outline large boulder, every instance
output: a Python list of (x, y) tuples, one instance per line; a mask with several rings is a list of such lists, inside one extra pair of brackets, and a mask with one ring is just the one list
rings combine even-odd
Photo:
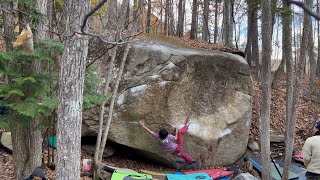
[[(230, 165), (243, 155), (247, 146), (251, 120), (252, 81), (250, 77), (249, 66), (243, 57), (234, 54), (213, 50), (186, 48), (177, 47), (173, 45), (146, 42), (132, 45), (129, 52), (128, 59), (120, 86), (108, 139), (115, 142), (132, 148), (143, 154), (146, 158), (150, 158), (156, 161), (166, 163), (178, 168), (181, 160), (169, 154), (162, 154), (156, 141), (138, 125), (138, 120), (144, 120), (147, 126), (156, 132), (161, 128), (166, 128), (174, 134), (174, 127), (180, 128), (184, 125), (186, 118), (190, 116), (192, 121), (189, 129), (184, 138), (186, 152), (199, 162), (201, 166)], [(93, 135), (97, 134), (99, 108), (84, 113), (83, 135)], [(99, 68), (106, 69), (104, 66)]]

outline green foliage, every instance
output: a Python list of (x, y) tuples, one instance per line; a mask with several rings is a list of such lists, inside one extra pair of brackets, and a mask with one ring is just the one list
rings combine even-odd
[(6, 52), (0, 53), (0, 72), (3, 74), (8, 76), (10, 81), (6, 84), (0, 84), (0, 97), (5, 99), (1, 101), (1, 106), (5, 106), (9, 107), (10, 115), (6, 117), (0, 117), (1, 124), (10, 124), (12, 127), (16, 121), (22, 122), (26, 122), (31, 119), (37, 117), (49, 117), (53, 111), (57, 106), (57, 94), (52, 90), (57, 84), (57, 75), (53, 73), (50, 69), (39, 72), (34, 71), (32, 67), (36, 61), (40, 61), (42, 66), (46, 67), (52, 63), (55, 56), (62, 53), (63, 47), (61, 44), (45, 41), (35, 45), (35, 53), (33, 54), (17, 49), (11, 52)]
[[(51, 115), (58, 106), (58, 73), (53, 68), (52, 63), (59, 60), (55, 59), (63, 53), (63, 45), (59, 43), (48, 41), (43, 41), (35, 44), (35, 54), (30, 54), (27, 52), (17, 49), (11, 52), (4, 52), (0, 53), (0, 73), (8, 76), (11, 81), (7, 84), (0, 84), (0, 98), (4, 98), (0, 102), (0, 106), (5, 106), (10, 108), (10, 116), (0, 116), (0, 127), (8, 128), (8, 125), (14, 126), (17, 121), (22, 124), (25, 122), (36, 117), (40, 117), (44, 120)], [(101, 82), (101, 80), (94, 70), (87, 68), (84, 88), (83, 109), (89, 109), (103, 102), (107, 97), (98, 94), (97, 87)], [(36, 61), (41, 62), (42, 67), (43, 67), (41, 72), (37, 72), (32, 70), (33, 65)], [(42, 121), (41, 127), (49, 123)]]
[(110, 97), (106, 97), (102, 95), (98, 94), (97, 90), (97, 86), (102, 82), (101, 78), (99, 77), (93, 69), (89, 67), (89, 68), (86, 69), (86, 73), (84, 93), (83, 102), (83, 108), (85, 109), (89, 109), (97, 105), (97, 104), (101, 104), (104, 100), (109, 99), (110, 99)]

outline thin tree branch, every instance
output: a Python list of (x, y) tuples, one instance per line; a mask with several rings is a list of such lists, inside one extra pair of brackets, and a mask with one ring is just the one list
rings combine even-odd
[(306, 12), (313, 17), (318, 20), (320, 20), (320, 15), (313, 11), (308, 7), (307, 7), (305, 3), (299, 1), (289, 0), (284, 0), (287, 2), (291, 4), (294, 4), (302, 8)]

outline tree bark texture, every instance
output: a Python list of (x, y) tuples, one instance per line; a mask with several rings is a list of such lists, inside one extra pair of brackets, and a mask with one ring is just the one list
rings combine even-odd
[(222, 30), (223, 28), (222, 37), (224, 46), (225, 45), (232, 46), (233, 34), (233, 26), (232, 11), (233, 7), (232, 6), (233, 3), (231, 2), (234, 0), (224, 0), (223, 13), (223, 25)]
[(209, 25), (208, 27), (209, 19), (209, 0), (204, 0), (203, 18), (203, 23), (202, 36), (202, 40), (207, 42), (209, 39)]
[[(309, 33), (308, 49), (309, 61), (310, 74), (309, 89), (309, 93), (312, 94), (316, 92), (316, 77), (317, 63), (314, 51), (314, 47), (313, 30), (312, 21), (310, 20), (307, 25), (310, 32)], [(308, 7), (313, 7), (313, 1), (310, 6)]]
[[(317, 62), (317, 66), (316, 73), (317, 73), (317, 77), (320, 81), (320, 45), (318, 45), (318, 50)], [(320, 23), (318, 20), (317, 24), (318, 28), (317, 27), (318, 33), (317, 31), (318, 44), (320, 43)], [(320, 14), (320, 11), (319, 0), (317, 0), (317, 13)]]
[(128, 30), (130, 18), (130, 3), (126, 0), (124, 0), (123, 3), (124, 5), (125, 1), (127, 6), (126, 7), (125, 22), (125, 26), (124, 26), (126, 31), (127, 30)]
[(260, 77), (260, 64), (259, 47), (259, 43), (258, 26), (258, 10), (256, 7), (253, 11), (252, 24), (252, 62), (254, 62), (255, 66), (255, 77), (256, 81), (259, 81)]
[(106, 20), (107, 18), (106, 28), (109, 30), (116, 30), (117, 28), (118, 17), (117, 4), (117, 0), (109, 0), (107, 4), (106, 13), (107, 15)]
[(99, 150), (99, 158), (101, 162), (103, 154), (103, 153), (106, 143), (110, 126), (112, 119), (113, 112), (115, 101), (118, 91), (119, 84), (122, 76), (124, 67), (126, 62), (128, 53), (131, 47), (129, 44), (125, 44), (125, 49), (123, 54), (119, 71), (114, 87), (112, 94), (112, 98), (110, 104), (109, 112), (108, 117), (106, 124), (104, 133), (102, 139), (102, 143)]
[[(293, 124), (291, 116), (292, 115), (291, 111), (292, 107), (293, 95), (293, 68), (292, 63), (293, 65), (292, 50), (292, 16), (291, 11), (290, 12), (283, 15), (283, 24), (282, 29), (283, 35), (282, 39), (283, 47), (283, 54), (282, 52), (283, 57), (282, 61), (284, 61), (286, 65), (287, 74), (286, 95), (286, 114), (285, 137), (285, 163), (282, 180), (287, 180), (288, 178), (289, 173), (289, 169), (291, 162), (293, 149), (294, 141), (292, 134), (296, 133), (295, 132), (295, 124)], [(283, 8), (287, 10), (286, 11), (291, 9), (291, 7), (289, 3), (285, 2), (283, 2)]]
[(146, 27), (147, 25), (146, 29), (146, 33), (150, 33), (151, 23), (151, 0), (148, 0), (147, 16), (147, 18)]
[(191, 24), (190, 39), (197, 39), (197, 16), (198, 2), (197, 0), (193, 0), (192, 9), (192, 20)]
[[(64, 40), (64, 51), (61, 60), (61, 66), (59, 78), (59, 93), (58, 116), (57, 139), (57, 156), (56, 175), (56, 179), (63, 180), (80, 180), (80, 172), (81, 138), (82, 116), (83, 93), (85, 70), (85, 66), (88, 49), (88, 39), (84, 36), (74, 36), (68, 37)], [(89, 0), (65, 0), (65, 11), (67, 14), (64, 18), (67, 23), (65, 29), (65, 35), (69, 35), (69, 36), (75, 32), (79, 32), (83, 20), (85, 15), (89, 9)]]
[(271, 14), (271, 2), (272, 1), (268, 0), (261, 1), (262, 17), (262, 83), (262, 107), (263, 111), (261, 111), (261, 136), (260, 134), (261, 142), (261, 150), (262, 170), (263, 168), (262, 175), (262, 180), (271, 180), (270, 159), (270, 116), (271, 94), (271, 63), (272, 43), (271, 45), (272, 40), (271, 33), (272, 29)]
[(36, 11), (42, 16), (39, 20), (38, 18), (39, 22), (37, 24), (35, 33), (34, 34), (35, 39), (36, 41), (43, 40), (46, 38), (46, 27), (48, 22), (47, 19), (47, 10), (48, 0), (35, 0), (35, 5)]
[(184, 24), (185, 8), (185, 0), (179, 0), (178, 9), (178, 21), (177, 30), (177, 34), (179, 37), (183, 37), (184, 33)]
[[(106, 100), (101, 103), (100, 107), (99, 122), (99, 126), (97, 139), (95, 152), (94, 157), (94, 178), (95, 180), (97, 176), (99, 172), (98, 173), (99, 167), (99, 163), (101, 162), (102, 158), (100, 159), (99, 154), (100, 156), (100, 151), (102, 139), (103, 126), (104, 122), (105, 108), (107, 101), (108, 100)], [(109, 86), (111, 81), (113, 69), (114, 67), (114, 62), (116, 57), (117, 49), (118, 49), (117, 46), (115, 46), (112, 51), (111, 59), (109, 63), (108, 71), (105, 78), (105, 85), (103, 93), (104, 96), (108, 95), (109, 91)]]
[(4, 7), (5, 11), (3, 11), (4, 15), (4, 34), (5, 34), (4, 38), (6, 47), (6, 51), (11, 51), (13, 48), (12, 41), (14, 38), (14, 31), (15, 27), (17, 24), (18, 20), (17, 15), (15, 12), (17, 9), (17, 2), (4, 2), (3, 5), (3, 9)]
[[(17, 118), (15, 118), (13, 127), (11, 131), (12, 140), (13, 144), (13, 157), (14, 165), (15, 179), (24, 179), (31, 175), (31, 174), (35, 168), (41, 165), (42, 156), (41, 131), (37, 127), (39, 124), (39, 118), (37, 117), (32, 119), (32, 118), (25, 120), (27, 121), (22, 121)], [(31, 38), (27, 38), (24, 42), (22, 46), (24, 50), (31, 54), (35, 53), (34, 52), (33, 43), (33, 35), (30, 29)], [(33, 62), (31, 66), (24, 65), (22, 73), (26, 76), (39, 72), (37, 64)], [(25, 93), (26, 97), (30, 96), (31, 92), (27, 90)], [(15, 116), (15, 113), (12, 115)]]
[(253, 22), (252, 24), (253, 18), (253, 5), (252, 0), (247, 0), (248, 7), (247, 16), (247, 27), (248, 25), (247, 32), (247, 42), (245, 50), (246, 58), (247, 61), (250, 67), (252, 66), (252, 31), (253, 27), (252, 29)]
[(170, 0), (165, 0), (165, 18), (164, 27), (164, 31), (165, 35), (167, 35), (168, 37), (169, 33), (169, 19), (170, 13), (169, 15), (170, 7)]
[(174, 20), (175, 22), (174, 17), (173, 4), (174, 6), (173, 2), (174, 4), (173, 0), (171, 0), (170, 3), (170, 14), (169, 12), (170, 16), (169, 27), (168, 26), (169, 32), (169, 36), (173, 36), (174, 34)]
[(219, 11), (218, 13), (219, 9), (218, 2), (217, 0), (215, 2), (215, 13), (214, 28), (214, 41), (215, 45), (217, 43), (218, 35), (218, 17)]
[(139, 4), (140, 0), (134, 0), (133, 15), (133, 22), (134, 32), (140, 32), (140, 17), (141, 11), (140, 2)]

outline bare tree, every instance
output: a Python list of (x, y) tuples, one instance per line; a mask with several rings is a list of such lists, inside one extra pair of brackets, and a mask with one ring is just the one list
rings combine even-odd
[(64, 4), (66, 15), (64, 18), (66, 23), (65, 28), (64, 51), (61, 60), (61, 66), (59, 78), (59, 95), (57, 137), (57, 156), (56, 175), (56, 179), (61, 179), (80, 180), (80, 167), (81, 139), (82, 113), (83, 93), (85, 70), (85, 66), (88, 49), (88, 40), (86, 36), (73, 33), (81, 31), (81, 25), (84, 18), (89, 9), (89, 0), (65, 0)]
[(117, 17), (118, 13), (117, 6), (118, 8), (117, 0), (109, 0), (108, 5), (107, 3), (106, 13), (106, 17), (107, 23), (105, 25), (106, 28), (110, 30), (116, 30), (117, 28)]
[(192, 7), (192, 20), (191, 24), (190, 39), (197, 39), (197, 16), (198, 12), (197, 14), (198, 8), (198, 2), (197, 0), (193, 0)]
[(283, 22), (282, 29), (283, 35), (282, 39), (283, 47), (283, 51), (282, 55), (283, 55), (282, 61), (285, 62), (286, 66), (287, 74), (287, 82), (286, 87), (287, 91), (286, 96), (286, 114), (285, 137), (285, 164), (283, 173), (282, 178), (283, 180), (287, 180), (289, 175), (289, 168), (291, 163), (294, 141), (292, 135), (294, 132), (295, 127), (292, 121), (291, 115), (293, 96), (293, 68), (292, 63), (293, 65), (292, 50), (292, 16), (290, 4), (286, 2), (283, 3), (283, 9), (284, 7), (285, 11), (290, 13), (284, 13), (282, 16), (283, 20), (281, 21)]
[(233, 10), (233, 1), (235, 0), (224, 0), (223, 13), (223, 25), (222, 30), (223, 30), (222, 34), (223, 44), (225, 45), (232, 46), (233, 34), (233, 20), (232, 16)]
[(217, 11), (219, 11), (218, 0), (216, 0), (215, 3), (215, 13), (214, 28), (214, 43), (217, 43), (218, 33), (218, 16), (219, 12)]
[[(293, 88), (291, 84), (291, 79), (289, 79), (292, 74), (288, 74), (288, 82), (287, 87), (288, 92), (287, 97), (286, 128), (286, 150), (285, 165), (288, 166), (284, 171), (284, 175), (283, 179), (285, 180), (288, 179), (288, 171), (289, 165), (291, 162), (293, 148), (295, 135), (295, 131), (297, 114), (297, 106), (299, 98), (302, 80), (303, 80), (304, 72), (304, 65), (306, 58), (306, 54), (308, 45), (310, 29), (309, 30), (308, 25), (311, 21), (310, 14), (309, 16), (307, 12), (304, 12), (304, 21), (302, 39), (301, 38), (300, 54), (298, 66), (296, 72), (296, 77), (293, 83), (294, 83)], [(305, 0), (306, 6), (311, 8), (312, 0)], [(293, 93), (292, 97), (291, 101), (289, 94)], [(293, 89), (293, 92), (291, 92), (291, 88)], [(287, 109), (290, 108), (291, 103), (291, 109)], [(290, 68), (290, 66), (287, 67)]]
[(261, 0), (262, 18), (262, 76), (262, 107), (263, 111), (261, 113), (261, 126), (260, 131), (261, 148), (262, 172), (262, 180), (271, 180), (270, 159), (270, 115), (271, 93), (271, 54), (272, 50), (271, 43), (272, 39), (271, 35), (272, 29), (271, 30), (272, 25), (271, 14), (271, 0)]
[(136, 30), (136, 32), (140, 32), (140, 16), (141, 12), (140, 1), (142, 0), (134, 0), (133, 15), (134, 22), (133, 26), (136, 27), (137, 27)]
[(259, 44), (258, 26), (258, 9), (257, 7), (253, 9), (252, 24), (252, 58), (252, 62), (254, 62), (255, 66), (255, 77), (256, 81), (259, 81), (260, 77), (260, 67)]
[(148, 4), (146, 5), (148, 5), (147, 10), (147, 20), (146, 24), (147, 28), (146, 26), (146, 32), (149, 33), (150, 33), (151, 23), (151, 0), (148, 0)]
[(202, 40), (207, 42), (209, 37), (209, 25), (208, 27), (209, 19), (209, 0), (204, 0), (203, 18), (203, 22), (202, 35)]
[[(309, 89), (309, 93), (312, 94), (316, 92), (316, 76), (317, 64), (314, 52), (314, 45), (313, 32), (312, 21), (311, 21), (309, 22), (308, 23), (308, 28), (310, 32), (309, 33), (308, 50), (309, 62), (310, 66), (310, 74)], [(313, 7), (313, 1), (311, 5), (311, 6), (308, 7)]]
[(253, 0), (247, 0), (248, 7), (247, 16), (247, 42), (245, 50), (246, 58), (247, 61), (250, 67), (251, 67), (252, 63), (252, 30), (253, 28), (252, 29), (253, 22), (252, 24), (253, 15), (253, 11), (252, 9), (254, 8), (253, 4)]
[(165, 18), (164, 27), (164, 31), (165, 35), (167, 35), (168, 37), (169, 33), (169, 24), (170, 18), (169, 20), (170, 12), (170, 0), (165, 0)]
[(177, 34), (179, 37), (183, 37), (184, 31), (184, 24), (185, 8), (185, 1), (187, 0), (179, 0), (178, 9), (178, 21), (177, 30)]

